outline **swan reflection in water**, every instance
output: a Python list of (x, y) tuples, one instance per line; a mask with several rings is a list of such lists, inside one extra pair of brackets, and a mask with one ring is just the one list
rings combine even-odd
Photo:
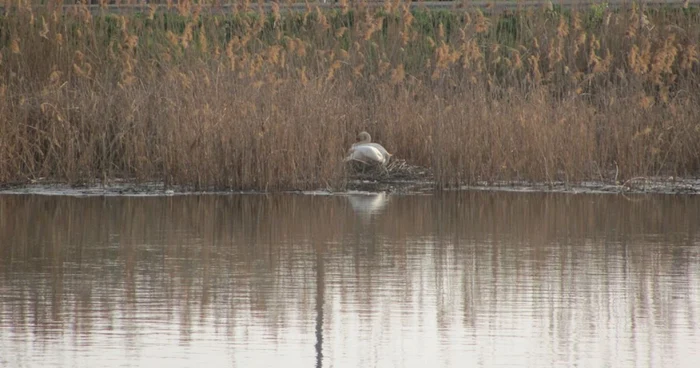
[[(316, 352), (316, 368), (323, 368), (324, 327), (325, 285), (325, 257), (323, 247), (321, 251), (316, 252), (316, 264), (315, 268), (316, 272), (316, 319), (315, 332), (316, 338), (314, 347)], [(382, 212), (389, 200), (389, 196), (385, 193), (353, 192), (349, 192), (347, 196), (354, 213), (360, 217), (361, 228), (365, 228), (370, 223), (373, 216)]]
[(354, 212), (363, 218), (369, 219), (374, 215), (381, 213), (386, 206), (389, 200), (389, 196), (385, 193), (377, 193), (357, 192), (355, 193), (350, 193), (347, 197)]

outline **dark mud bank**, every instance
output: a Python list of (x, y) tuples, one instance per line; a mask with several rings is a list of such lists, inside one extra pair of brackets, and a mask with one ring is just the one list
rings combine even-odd
[[(595, 193), (626, 194), (650, 194), (695, 195), (700, 194), (700, 179), (692, 178), (640, 178), (623, 183), (585, 182), (575, 184), (562, 182), (546, 183), (512, 182), (479, 183), (449, 188), (440, 188), (429, 177), (403, 178), (389, 176), (376, 178), (371, 178), (366, 175), (358, 177), (349, 177), (344, 188), (336, 190), (332, 189), (322, 189), (311, 191), (287, 191), (285, 192), (315, 195), (341, 195), (353, 192), (408, 194), (427, 194), (439, 191), (492, 191), (562, 193), (578, 194)], [(0, 184), (0, 195), (32, 194), (37, 195), (91, 196), (159, 196), (201, 194), (260, 194), (265, 192), (255, 191), (195, 191), (188, 188), (167, 187), (160, 183), (136, 183), (125, 181), (113, 181), (108, 184), (102, 184), (87, 186), (73, 186), (61, 183), (39, 182), (15, 184)]]
[(419, 166), (410, 165), (402, 160), (394, 160), (385, 168), (367, 168), (360, 166), (349, 167), (347, 180), (346, 189), (360, 191), (379, 192), (418, 193), (438, 191), (471, 190), (526, 192), (581, 193), (656, 194), (700, 194), (700, 178), (650, 177), (636, 177), (623, 182), (617, 181), (585, 181), (577, 183), (570, 183), (562, 181), (544, 182), (512, 181), (498, 181), (494, 182), (478, 181), (474, 184), (448, 187), (438, 186), (430, 170)]

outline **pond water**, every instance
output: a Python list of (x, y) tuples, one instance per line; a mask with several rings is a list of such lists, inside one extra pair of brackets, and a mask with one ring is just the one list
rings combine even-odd
[(700, 196), (456, 192), (430, 195), (198, 195), (159, 197), (81, 197), (34, 195), (0, 195), (0, 366), (5, 367), (225, 367), (574, 367), (696, 367), (700, 359)]

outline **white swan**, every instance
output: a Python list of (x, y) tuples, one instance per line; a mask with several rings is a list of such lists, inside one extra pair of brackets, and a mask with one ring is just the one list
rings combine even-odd
[(350, 148), (348, 156), (345, 159), (345, 161), (355, 161), (360, 162), (367, 165), (372, 165), (379, 164), (383, 165), (386, 164), (386, 159), (379, 149), (375, 147), (366, 145), (354, 145)]
[(371, 136), (366, 131), (360, 132), (357, 137), (358, 142), (354, 143), (350, 149), (345, 161), (357, 161), (369, 165), (375, 165), (377, 164), (384, 165), (388, 162), (392, 155), (380, 144), (371, 142)]
[(384, 158), (387, 163), (392, 156), (381, 144), (371, 142), (371, 137), (369, 133), (365, 131), (363, 131), (358, 134), (357, 139), (359, 141), (353, 144), (353, 147), (357, 147), (362, 145), (369, 146), (376, 148), (380, 152)]

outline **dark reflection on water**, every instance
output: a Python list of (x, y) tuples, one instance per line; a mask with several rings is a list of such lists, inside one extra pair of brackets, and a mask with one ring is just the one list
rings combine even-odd
[(0, 367), (149, 366), (156, 363), (171, 366), (353, 366), (474, 366), (695, 367), (700, 358), (700, 197), (526, 194), (465, 192), (428, 196), (348, 196), (253, 195), (147, 198), (82, 198), (39, 196), (0, 196)]

